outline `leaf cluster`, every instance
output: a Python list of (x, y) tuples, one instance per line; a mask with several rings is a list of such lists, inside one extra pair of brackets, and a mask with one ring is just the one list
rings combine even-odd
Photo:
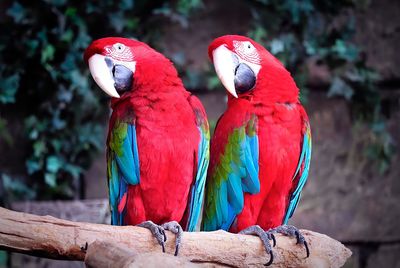
[[(1, 3), (4, 8), (0, 21), (0, 32), (5, 33), (0, 36), (0, 105), (1, 110), (0, 127), (0, 141), (2, 145), (15, 148), (25, 143), (17, 140), (9, 125), (18, 125), (24, 132), (23, 136), (27, 141), (28, 153), (24, 160), (28, 179), (24, 183), (29, 187), (24, 187), (20, 179), (4, 173), (0, 181), (6, 191), (14, 193), (15, 199), (26, 198), (48, 199), (53, 198), (78, 198), (81, 190), (83, 171), (88, 168), (97, 152), (104, 147), (105, 120), (108, 110), (107, 97), (99, 91), (91, 80), (88, 70), (83, 61), (83, 52), (92, 40), (106, 36), (122, 36), (136, 38), (150, 42), (159, 36), (158, 27), (153, 26), (158, 22), (153, 19), (154, 13), (164, 5), (162, 1), (129, 0), (115, 1), (110, 0), (90, 1), (43, 0), (39, 1), (17, 0)], [(170, 5), (178, 13), (187, 14), (196, 3), (181, 1)], [(9, 122), (17, 110), (19, 122)]]
[(342, 97), (349, 102), (354, 121), (369, 125), (372, 139), (364, 146), (364, 154), (377, 164), (381, 173), (385, 172), (390, 167), (390, 159), (394, 152), (394, 145), (393, 140), (385, 125), (386, 119), (382, 111), (382, 100), (377, 85), (380, 79), (378, 73), (367, 67), (362, 49), (353, 42), (356, 26), (355, 10), (364, 8), (364, 2), (347, 0), (334, 1), (324, 0), (320, 1), (308, 0), (301, 1), (293, 0), (278, 1), (274, 0), (254, 0), (248, 2), (251, 7), (253, 16), (252, 29), (248, 34), (256, 40), (263, 44), (286, 65), (292, 73), (302, 93), (301, 97), (303, 101), (307, 102), (309, 66), (310, 59), (315, 61), (317, 66), (324, 66), (328, 70), (329, 78), (327, 82), (327, 97)]

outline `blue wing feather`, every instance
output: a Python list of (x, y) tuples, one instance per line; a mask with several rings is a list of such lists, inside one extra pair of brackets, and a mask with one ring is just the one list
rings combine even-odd
[(122, 144), (122, 149), (121, 147), (123, 153), (121, 155), (115, 154), (115, 158), (117, 162), (119, 169), (123, 176), (123, 179), (129, 184), (135, 185), (139, 183), (139, 161), (137, 145), (136, 136), (136, 131), (134, 125), (129, 124), (127, 127), (127, 132)]
[(292, 216), (299, 202), (301, 196), (301, 192), (307, 180), (310, 166), (312, 148), (311, 133), (309, 126), (307, 122), (306, 130), (303, 137), (302, 148), (301, 154), (299, 160), (298, 166), (297, 166), (295, 174), (293, 178), (294, 179), (299, 176), (300, 176), (298, 183), (295, 189), (291, 195), (289, 203), (283, 222), (285, 225)]
[(247, 172), (246, 178), (242, 180), (243, 186), (244, 191), (253, 194), (259, 192), (260, 186), (260, 182), (258, 176), (259, 171), (258, 158), (258, 138), (256, 134), (255, 136), (251, 137), (247, 137), (247, 143), (245, 144), (246, 148), (246, 152), (245, 165)]
[(204, 191), (207, 172), (209, 161), (209, 138), (210, 140), (208, 125), (203, 117), (202, 121), (203, 125), (198, 127), (200, 134), (200, 140), (198, 149), (197, 162), (197, 171), (194, 185), (192, 187), (191, 192), (191, 196), (188, 221), (187, 231), (195, 231), (198, 222), (200, 218), (201, 211), (204, 198)]
[(209, 146), (210, 140), (209, 126), (207, 120), (205, 113), (204, 108), (199, 100), (195, 96), (191, 95), (188, 99), (191, 106), (192, 106), (195, 117), (197, 127), (200, 134), (200, 139), (197, 152), (197, 167), (193, 185), (192, 185), (190, 193), (190, 199), (187, 212), (188, 212), (187, 224), (186, 227), (187, 231), (195, 231), (199, 221), (203, 205), (205, 184), (209, 162), (210, 156)]
[[(221, 189), (223, 184), (229, 186), (227, 187), (229, 192), (228, 197), (228, 199), (230, 206), (237, 215), (243, 208), (244, 200), (242, 185), (241, 178), (234, 173), (231, 173), (228, 178), (227, 182), (221, 184)], [(221, 209), (225, 211), (226, 206)]]
[(259, 155), (259, 148), (258, 137), (256, 132), (257, 124), (257, 117), (252, 115), (251, 119), (242, 126), (233, 130), (229, 138), (223, 154), (220, 158), (220, 162), (211, 175), (212, 179), (208, 186), (207, 193), (209, 196), (207, 197), (208, 203), (205, 209), (203, 224), (203, 230), (210, 231), (218, 229), (229, 230), (237, 216), (243, 209), (244, 203), (244, 193), (256, 194), (260, 191), (259, 170), (259, 165), (258, 161)]
[(137, 185), (140, 180), (140, 174), (139, 157), (137, 145), (136, 129), (134, 124), (120, 122), (116, 122), (110, 134), (110, 141), (108, 145), (108, 151), (107, 155), (108, 169), (109, 198), (111, 210), (111, 220), (113, 225), (123, 225), (124, 223), (125, 205), (121, 202), (126, 202), (126, 196), (128, 185)]

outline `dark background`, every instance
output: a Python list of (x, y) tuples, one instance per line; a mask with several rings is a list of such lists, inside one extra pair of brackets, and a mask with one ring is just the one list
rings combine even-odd
[[(216, 37), (226, 34), (240, 34), (250, 36), (265, 46), (282, 61), (292, 73), (301, 91), (301, 98), (310, 116), (313, 138), (313, 152), (310, 175), (299, 206), (291, 222), (297, 226), (324, 233), (343, 242), (353, 250), (353, 256), (346, 265), (350, 267), (398, 267), (400, 262), (397, 256), (400, 251), (400, 230), (397, 226), (400, 215), (400, 179), (399, 155), (396, 149), (400, 140), (400, 70), (400, 54), (397, 47), (400, 42), (400, 1), (379, 1), (313, 1), (275, 0), (243, 1), (180, 0), (176, 1), (97, 1), (92, 3), (81, 1), (48, 0), (44, 1), (1, 1), (0, 6), (0, 196), (1, 205), (14, 209), (84, 221), (107, 222), (105, 157), (104, 152), (106, 130), (109, 112), (107, 96), (94, 84), (82, 59), (82, 52), (92, 40), (106, 36), (133, 37), (150, 44), (173, 60), (188, 90), (199, 96), (205, 105), (212, 126), (225, 108), (225, 93), (207, 58), (207, 46)], [(54, 263), (17, 254), (9, 255), (2, 252), (0, 256), (0, 266), (80, 266), (76, 263)], [(56, 203), (50, 200), (79, 200), (74, 202)], [(94, 211), (86, 211), (88, 203)], [(81, 199), (95, 199), (82, 203)]]

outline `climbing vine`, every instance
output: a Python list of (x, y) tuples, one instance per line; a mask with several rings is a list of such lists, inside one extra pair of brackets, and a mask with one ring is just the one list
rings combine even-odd
[[(44, 0), (38, 1), (14, 0), (1, 3), (0, 29), (4, 34), (0, 36), (0, 137), (0, 145), (8, 150), (22, 145), (25, 149), (24, 160), (25, 176), (17, 177), (6, 169), (0, 171), (0, 192), (8, 192), (7, 196), (0, 194), (8, 199), (24, 199), (77, 198), (81, 196), (83, 171), (89, 167), (96, 153), (104, 147), (105, 119), (108, 113), (107, 97), (95, 88), (82, 58), (83, 51), (92, 40), (104, 36), (120, 35), (137, 38), (151, 44), (158, 49), (164, 49), (158, 41), (162, 33), (159, 26), (167, 19), (184, 27), (190, 24), (191, 15), (197, 12), (204, 12), (206, 5), (200, 0), (157, 1), (133, 0), (114, 1), (110, 0), (88, 1)], [(327, 97), (341, 96), (349, 102), (354, 120), (369, 125), (370, 139), (365, 147), (365, 154), (375, 162), (383, 173), (388, 169), (393, 151), (393, 141), (385, 127), (386, 121), (382, 111), (380, 94), (377, 88), (378, 74), (366, 66), (361, 49), (352, 42), (356, 21), (349, 9), (358, 9), (361, 2), (344, 0), (337, 1), (289, 0), (246, 0), (246, 4), (252, 15), (248, 35), (265, 46), (282, 61), (293, 74), (302, 92), (302, 99), (306, 102), (310, 59), (329, 70), (330, 78), (326, 81)], [(215, 89), (220, 85), (211, 66), (199, 73), (185, 69), (186, 63), (182, 55), (173, 57), (187, 88), (194, 90), (201, 88)], [(23, 130), (22, 140), (12, 130), (19, 129)], [(9, 121), (17, 110), (18, 122)]]

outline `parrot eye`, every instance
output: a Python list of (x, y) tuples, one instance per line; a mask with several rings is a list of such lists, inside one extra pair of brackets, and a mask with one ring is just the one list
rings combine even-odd
[(129, 47), (121, 43), (114, 43), (113, 45), (107, 46), (105, 48), (106, 55), (116, 60), (123, 61), (129, 61), (129, 62), (134, 60), (134, 57), (131, 50), (130, 51)]
[(125, 49), (125, 45), (124, 45), (120, 43), (116, 43), (114, 46), (114, 49), (115, 47), (116, 51), (121, 52)]
[(244, 42), (244, 46), (246, 51), (249, 52), (253, 52), (251, 51), (255, 50), (255, 47), (249, 42)]
[(260, 64), (260, 57), (255, 46), (249, 41), (233, 41), (234, 50), (240, 58), (249, 62), (256, 64)]

